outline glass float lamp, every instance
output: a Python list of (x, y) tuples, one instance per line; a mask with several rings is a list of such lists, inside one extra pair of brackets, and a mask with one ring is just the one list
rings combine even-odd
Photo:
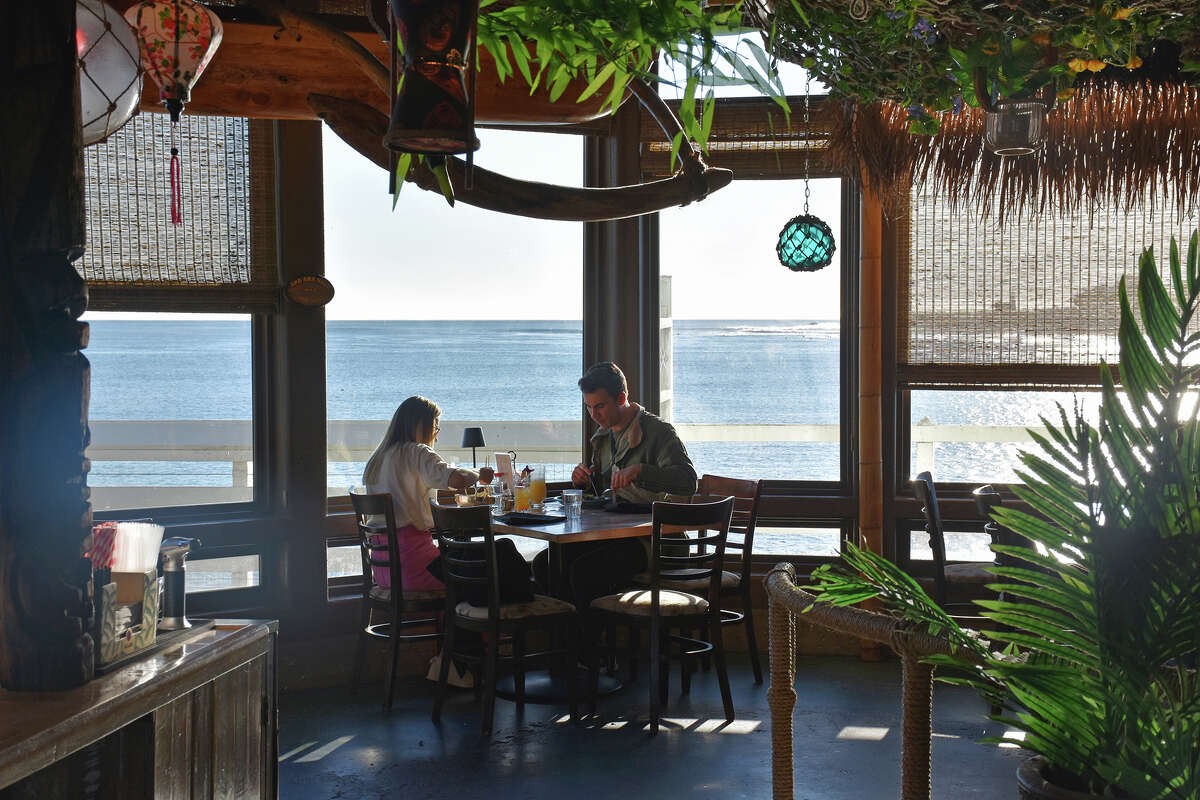
[(76, 0), (76, 43), (78, 62), (83, 147), (102, 142), (128, 122), (137, 112), (142, 90), (142, 72), (136, 35), (119, 13), (100, 0)]
[(796, 216), (788, 222), (780, 233), (776, 248), (779, 259), (783, 265), (796, 272), (810, 272), (818, 270), (830, 264), (836, 249), (835, 241), (830, 226), (821, 219), (808, 213), (806, 207), (806, 213)]

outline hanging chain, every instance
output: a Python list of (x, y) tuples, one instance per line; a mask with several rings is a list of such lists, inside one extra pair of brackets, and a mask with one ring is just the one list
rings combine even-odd
[(804, 134), (804, 214), (808, 216), (810, 191), (809, 184), (810, 166), (809, 162), (810, 154), (810, 102), (809, 104), (811, 76), (806, 68), (806, 80), (805, 84), (803, 124)]

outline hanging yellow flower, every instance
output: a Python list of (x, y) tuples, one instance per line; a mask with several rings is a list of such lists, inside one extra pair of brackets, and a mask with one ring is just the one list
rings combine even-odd
[(1057, 91), (1056, 95), (1056, 99), (1063, 102), (1073, 96), (1076, 90), (1073, 88), (1069, 87)]
[(1067, 65), (1068, 69), (1076, 73), (1084, 71), (1088, 68), (1088, 64), (1087, 60), (1079, 58), (1074, 58), (1069, 61)]
[(1134, 10), (1130, 8), (1120, 8), (1114, 12), (1113, 17), (1114, 20), (1122, 20), (1131, 16)]
[(1103, 70), (1108, 65), (1104, 61), (1097, 59), (1091, 59), (1086, 62), (1087, 71), (1098, 72)]
[(1129, 69), (1136, 69), (1142, 67), (1143, 61), (1138, 55), (1133, 55), (1129, 60), (1125, 66)]

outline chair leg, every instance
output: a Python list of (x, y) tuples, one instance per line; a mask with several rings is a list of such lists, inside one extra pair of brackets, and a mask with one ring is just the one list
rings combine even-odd
[(711, 642), (713, 646), (713, 658), (717, 672), (726, 721), (731, 723), (734, 719), (734, 710), (727, 670), (726, 659), (723, 641), (722, 626), (718, 616), (709, 627), (712, 635)]
[(369, 601), (364, 597), (362, 603), (356, 652), (353, 670), (352, 687), (356, 691), (360, 685), (367, 651), (367, 644), (370, 637), (366, 632), (366, 628), (370, 625), (371, 615), (371, 607)]
[(661, 710), (659, 673), (661, 669), (661, 639), (658, 618), (653, 618), (651, 622), (650, 635), (650, 674), (649, 678), (650, 704), (650, 733), (655, 736), (658, 732)]
[[(628, 657), (627, 655), (629, 679), (627, 683), (634, 683), (637, 679), (639, 662), (638, 655), (640, 648), (641, 629), (636, 625), (630, 624), (628, 632)], [(611, 646), (615, 649), (615, 639), (613, 639)]]
[(524, 660), (526, 651), (525, 644), (525, 631), (519, 630), (513, 632), (512, 648), (513, 654), (515, 701), (518, 710), (523, 710), (525, 702), (525, 667)]
[(670, 666), (670, 648), (669, 629), (660, 630), (660, 637), (661, 641), (660, 650), (661, 663), (659, 671), (659, 695), (662, 710), (669, 708), (670, 700), (669, 686)]
[[(681, 649), (680, 663), (681, 677), (681, 692), (684, 696), (690, 694), (691, 675), (695, 662), (695, 658), (684, 654)], [(688, 638), (693, 638), (693, 631), (690, 629), (682, 634)]]
[[(708, 651), (699, 657), (702, 670), (707, 672), (711, 670), (711, 654)], [(708, 625), (701, 626), (699, 637), (701, 641), (711, 642), (709, 634)]]
[(746, 639), (756, 684), (761, 684), (763, 680), (762, 668), (760, 662), (760, 654), (757, 646), (751, 599), (748, 592), (742, 597), (743, 605), (742, 611), (746, 635)]
[(572, 722), (578, 722), (578, 700), (577, 695), (579, 654), (578, 627), (574, 618), (568, 617), (566, 627), (568, 658), (567, 670), (569, 715)]
[(483, 692), (483, 711), (482, 734), (489, 737), (492, 733), (495, 702), (495, 690), (499, 644), (499, 630), (493, 629), (489, 634), (486, 644), (485, 661), (485, 674)]
[(454, 654), (456, 626), (451, 618), (446, 622), (440, 661), (437, 691), (435, 697), (432, 718), (434, 722), (440, 721), (441, 712), (447, 692), (447, 686), (450, 664)]
[(395, 619), (392, 623), (391, 636), (389, 640), (390, 650), (390, 661), (387, 682), (386, 699), (384, 708), (389, 713), (392, 709), (397, 678), (400, 648), (397, 636), (399, 629), (399, 620)]
[[(584, 648), (589, 669), (588, 690), (588, 701), (590, 708), (590, 712), (594, 717), (597, 712), (598, 682), (601, 658), (601, 646), (599, 638), (602, 633), (602, 627), (585, 617), (584, 624)], [(611, 642), (607, 643), (611, 646)]]

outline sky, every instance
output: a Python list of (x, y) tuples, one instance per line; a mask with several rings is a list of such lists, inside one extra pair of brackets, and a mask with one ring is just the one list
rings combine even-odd
[[(354, 152), (327, 129), (323, 141), (325, 165), (326, 274), (335, 286), (335, 299), (326, 309), (329, 319), (579, 319), (582, 307), (582, 224), (525, 219), (457, 204), (452, 210), (440, 195), (406, 185), (393, 212), (385, 172)], [(737, 181), (703, 201), (661, 212), (661, 273), (672, 276), (673, 316), (682, 319), (826, 319), (838, 316), (837, 263), (816, 274), (795, 274), (779, 264), (774, 249), (779, 231), (803, 206), (803, 181)], [(583, 140), (577, 136), (481, 130), (476, 162), (487, 169), (520, 178), (581, 186)], [(812, 181), (811, 211), (827, 221), (839, 239), (839, 181)]]
[[(325, 308), (329, 319), (580, 319), (582, 308), (582, 223), (533, 220), (474, 208), (458, 202), (452, 210), (440, 195), (406, 185), (393, 212), (385, 172), (354, 152), (326, 127), (324, 131), (326, 274), (335, 287), (335, 299)], [(815, 274), (795, 274), (779, 264), (775, 251), (778, 234), (791, 218), (803, 212), (803, 181), (737, 181), (699, 202), (663, 211), (660, 217), (660, 272), (672, 277), (673, 317), (679, 319), (836, 319), (839, 314), (837, 255), (834, 264)], [(581, 187), (583, 176), (583, 138), (571, 135), (478, 130), (482, 145), (474, 159), (480, 166), (512, 177)], [(840, 181), (828, 179), (811, 181), (810, 211), (830, 224), (840, 251)], [(791, 95), (805, 91), (803, 69), (780, 63), (783, 84)], [(754, 94), (748, 87), (722, 87), (719, 97)], [(660, 74), (669, 75), (665, 61)], [(814, 93), (825, 89), (814, 83)]]

